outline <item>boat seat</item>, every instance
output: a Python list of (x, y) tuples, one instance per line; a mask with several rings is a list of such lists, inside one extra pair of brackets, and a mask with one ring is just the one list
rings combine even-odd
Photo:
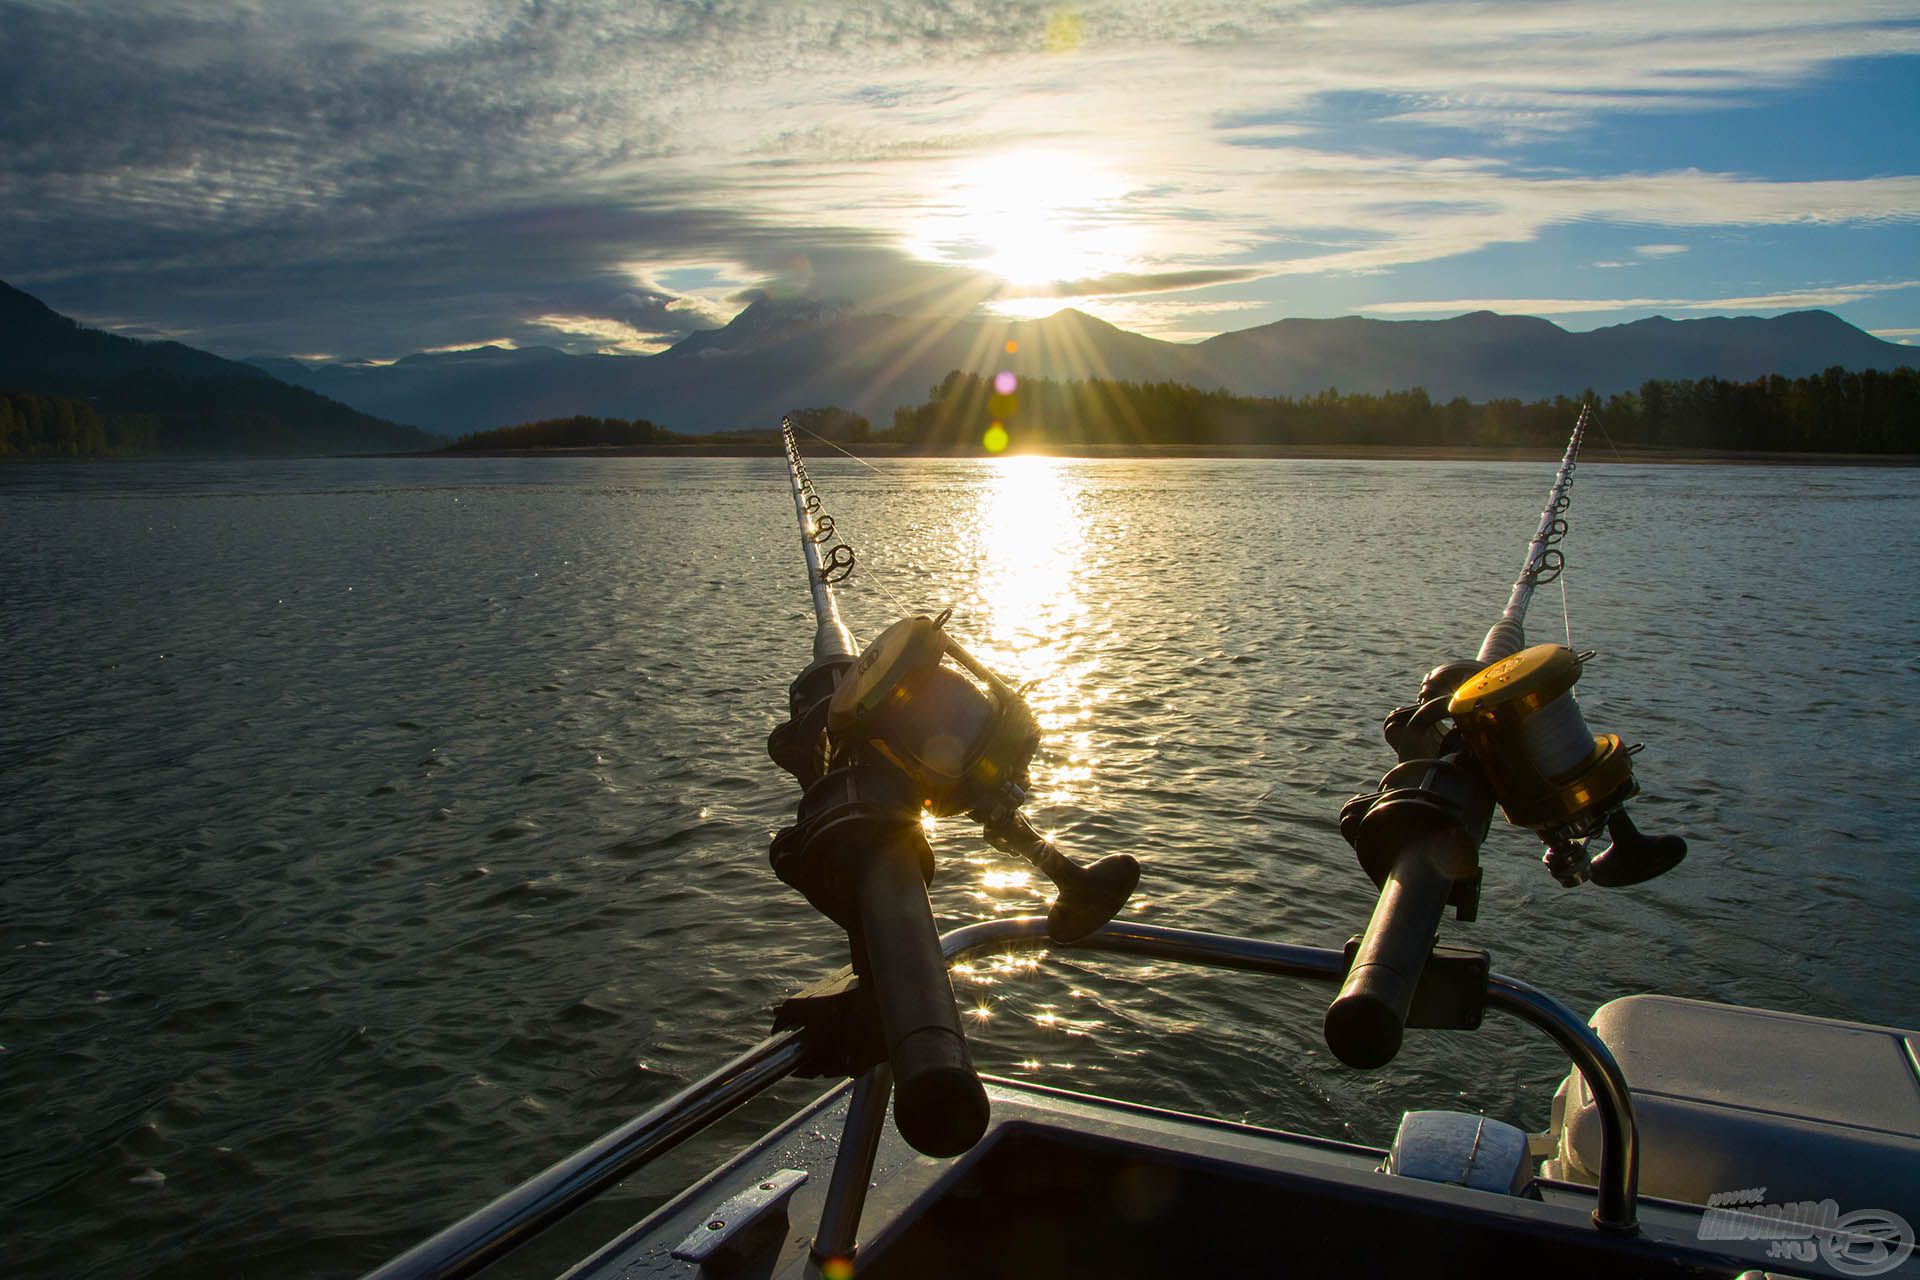
[[(1888, 1210), (1920, 1223), (1920, 1034), (1891, 1028), (1656, 995), (1636, 995), (1608, 1002), (1589, 1021), (1614, 1054), (1631, 1088), (1641, 1141), (1640, 1192), (1695, 1204), (1736, 1203), (1727, 1193), (1749, 1192), (1771, 1203), (1834, 1200), (1842, 1213), (1868, 1209)], [(1577, 1070), (1559, 1088), (1553, 1110), (1554, 1151), (1541, 1168), (1545, 1177), (1592, 1184), (1601, 1159), (1599, 1114)]]

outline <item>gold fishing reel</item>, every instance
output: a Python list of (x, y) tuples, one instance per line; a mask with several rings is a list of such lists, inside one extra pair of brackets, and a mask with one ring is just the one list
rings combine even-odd
[(913, 782), (925, 807), (938, 817), (971, 812), (982, 816), (1018, 806), (1024, 798), (1030, 763), (1039, 743), (1038, 723), (1019, 692), (983, 665), (943, 629), (950, 610), (933, 617), (918, 615), (896, 622), (869, 644), (832, 694), (826, 725), (835, 746), (865, 743), (881, 754)]
[(1590, 733), (1572, 693), (1585, 659), (1562, 645), (1541, 643), (1494, 663), (1462, 683), (1454, 692), (1447, 708), (1511, 823), (1534, 830), (1547, 842), (1581, 839), (1598, 831), (1611, 813), (1637, 792), (1629, 749), (1617, 735)]
[(1047, 912), (1049, 937), (1061, 944), (1076, 941), (1106, 924), (1124, 905), (1139, 881), (1140, 865), (1131, 854), (1110, 854), (1086, 866), (1077, 864), (1034, 828), (1020, 811), (1029, 784), (1028, 769), (1039, 743), (1039, 725), (1019, 692), (978, 661), (944, 629), (950, 610), (933, 617), (918, 615), (897, 622), (872, 641), (837, 686), (827, 707), (827, 735), (836, 754), (857, 746), (869, 748), (894, 766), (908, 781), (923, 808), (936, 816), (971, 815), (994, 847), (1027, 859), (1052, 881), (1059, 893)]
[[(1563, 886), (1591, 882), (1608, 888), (1637, 884), (1664, 873), (1685, 858), (1686, 842), (1679, 836), (1648, 836), (1637, 829), (1623, 806), (1639, 792), (1630, 760), (1639, 748), (1626, 746), (1617, 735), (1591, 733), (1572, 694), (1587, 657), (1558, 644), (1543, 644), (1524, 649), (1489, 666), (1462, 682), (1452, 694), (1447, 709), (1510, 822), (1533, 830), (1548, 848), (1543, 862)], [(1602, 852), (1592, 855), (1587, 844), (1604, 828), (1610, 841)]]

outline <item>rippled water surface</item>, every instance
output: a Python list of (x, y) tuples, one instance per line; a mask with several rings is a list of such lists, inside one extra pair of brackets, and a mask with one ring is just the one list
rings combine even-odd
[[(789, 819), (796, 792), (763, 752), (812, 633), (784, 472), (777, 459), (22, 465), (0, 471), (0, 1112), (0, 1210), (11, 1275), (335, 1275), (362, 1270), (640, 1110), (764, 1034), (769, 1004), (843, 959), (843, 942), (766, 868), (766, 838)], [(1339, 805), (1391, 763), (1376, 724), (1439, 659), (1470, 653), (1503, 600), (1551, 477), (1551, 466), (1351, 462), (853, 462), (821, 458), (812, 471), (862, 560), (843, 606), (863, 640), (907, 609), (955, 608), (953, 630), (1030, 692), (1046, 730), (1031, 813), (1070, 852), (1142, 856), (1141, 920), (1335, 945), (1365, 922), (1371, 890), (1335, 829)], [(1642, 742), (1640, 823), (1693, 841), (1682, 869), (1640, 890), (1557, 889), (1520, 832), (1495, 828), (1479, 922), (1448, 931), (1585, 1012), (1613, 995), (1650, 989), (1909, 1026), (1920, 1024), (1916, 830), (1920, 825), (1920, 471), (1587, 465), (1576, 481), (1565, 607), (1576, 647), (1601, 651), (1580, 686), (1588, 722)], [(1056, 954), (1039, 966), (983, 964), (957, 977), (983, 1069), (1191, 1110), (1384, 1144), (1405, 1107), (1479, 1108), (1537, 1129), (1564, 1064), (1517, 1027), (1422, 1035), (1383, 1073), (1339, 1070), (1319, 1042), (1324, 989)], [(1040, 905), (1026, 877), (951, 820), (936, 832), (942, 926)], [(643, 1176), (581, 1233), (645, 1206), (677, 1171)], [(1545, 588), (1530, 619), (1535, 640), (1565, 638), (1561, 594)], [(744, 1135), (810, 1095), (794, 1083), (733, 1126)]]

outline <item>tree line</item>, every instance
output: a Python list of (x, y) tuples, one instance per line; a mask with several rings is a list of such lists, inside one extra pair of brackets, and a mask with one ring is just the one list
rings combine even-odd
[(124, 412), (102, 414), (90, 403), (34, 393), (0, 392), (0, 457), (31, 458), (41, 457), (88, 458), (151, 452), (155, 449), (160, 423), (153, 414)]
[(394, 452), (425, 447), (435, 439), (416, 429), (387, 422), (261, 374), (189, 379), (163, 370), (142, 370), (107, 378), (72, 375), (44, 375), (35, 391), (0, 391), (5, 407), (0, 422), (0, 458), (51, 457), (79, 458), (155, 454), (287, 455)]
[[(714, 444), (720, 437), (691, 435), (672, 431), (647, 420), (574, 415), (467, 433), (445, 447), (448, 452)], [(863, 416), (835, 406), (798, 409), (785, 415), (801, 428), (831, 441), (865, 442), (872, 436), (869, 420)], [(779, 444), (779, 432), (768, 429), (727, 432), (724, 439), (731, 445)]]
[(1852, 372), (1837, 368), (1802, 378), (1771, 376), (1744, 383), (1719, 379), (1645, 382), (1636, 392), (1536, 400), (1435, 401), (1423, 390), (1344, 394), (1332, 389), (1307, 397), (1246, 397), (1174, 383), (1025, 380), (1004, 394), (990, 378), (954, 371), (930, 391), (924, 404), (897, 409), (891, 429), (874, 435), (915, 449), (978, 451), (985, 431), (999, 422), (1017, 447), (1054, 448), (1087, 445), (1350, 445), (1508, 448), (1561, 446), (1583, 400), (1594, 401), (1599, 429), (1614, 445), (1657, 448), (1862, 453), (1920, 453), (1920, 372), (1910, 369)]
[(547, 419), (464, 434), (445, 447), (448, 452), (641, 446), (684, 442), (688, 439), (644, 419), (629, 420), (577, 415), (571, 417)]

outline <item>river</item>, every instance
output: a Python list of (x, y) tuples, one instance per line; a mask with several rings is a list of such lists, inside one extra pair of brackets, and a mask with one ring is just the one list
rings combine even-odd
[[(118, 463), (0, 468), (0, 1115), (0, 1198), (12, 1276), (343, 1275), (368, 1267), (681, 1086), (765, 1033), (770, 1003), (844, 959), (844, 941), (768, 871), (765, 846), (798, 795), (763, 750), (810, 644), (811, 616), (782, 465), (773, 458)], [(863, 641), (904, 611), (954, 608), (953, 631), (1029, 694), (1045, 730), (1031, 813), (1072, 854), (1136, 853), (1144, 864), (1137, 919), (1334, 946), (1365, 923), (1372, 890), (1335, 829), (1339, 806), (1392, 763), (1377, 726), (1436, 662), (1471, 652), (1504, 601), (1553, 473), (1551, 465), (1308, 461), (854, 461), (822, 456), (811, 470), (861, 562), (842, 604)], [(1583, 464), (1575, 482), (1566, 577), (1535, 598), (1530, 634), (1598, 650), (1579, 687), (1587, 722), (1641, 743), (1639, 825), (1692, 842), (1678, 871), (1635, 890), (1559, 889), (1530, 838), (1495, 821), (1478, 921), (1446, 932), (1582, 1011), (1639, 989), (1919, 1026), (1920, 470)], [(986, 964), (957, 976), (983, 1070), (1277, 1126), (1384, 1144), (1405, 1107), (1453, 1106), (1540, 1127), (1565, 1064), (1518, 1026), (1420, 1035), (1381, 1073), (1340, 1069), (1319, 1041), (1324, 989), (1056, 954), (1037, 967)], [(935, 831), (941, 925), (1038, 908), (1036, 887), (954, 819)], [(671, 1170), (639, 1179), (581, 1232), (662, 1195)], [(795, 1083), (733, 1126), (743, 1134), (811, 1094)]]

